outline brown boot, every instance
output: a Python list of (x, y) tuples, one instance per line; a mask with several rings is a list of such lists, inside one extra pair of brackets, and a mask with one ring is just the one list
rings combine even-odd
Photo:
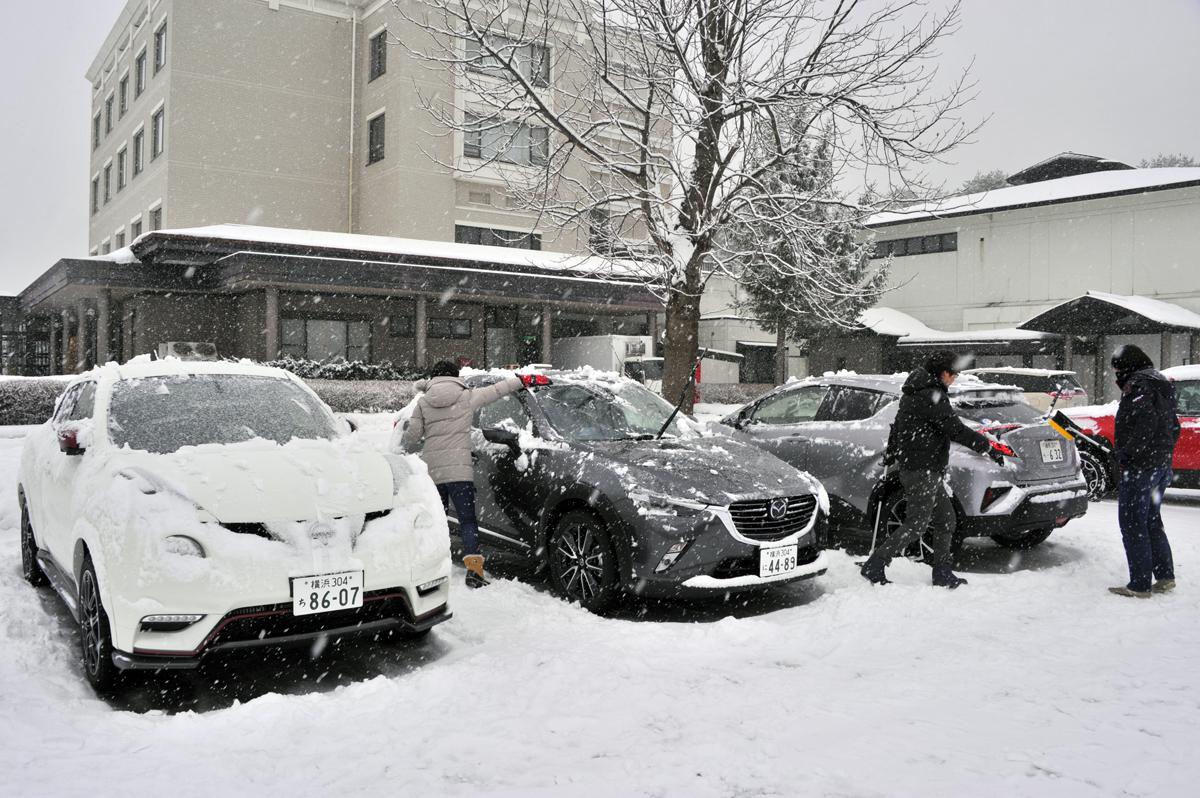
[(484, 571), (484, 559), (482, 555), (467, 555), (462, 559), (467, 570), (466, 579), (466, 584), (468, 588), (478, 588), (486, 586), (491, 583), (486, 577)]

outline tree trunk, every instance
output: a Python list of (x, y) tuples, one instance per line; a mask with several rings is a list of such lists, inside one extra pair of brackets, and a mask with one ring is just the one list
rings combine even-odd
[[(672, 403), (677, 402), (690, 376), (698, 354), (700, 307), (700, 264), (704, 257), (698, 246), (685, 269), (683, 285), (675, 287), (671, 292), (666, 305), (666, 321), (664, 355), (663, 396)], [(693, 405), (693, 391), (687, 390), (681, 406), (684, 412), (691, 412)]]
[(787, 341), (785, 326), (781, 323), (777, 325), (775, 357), (775, 381), (777, 385), (786, 382), (788, 376)]

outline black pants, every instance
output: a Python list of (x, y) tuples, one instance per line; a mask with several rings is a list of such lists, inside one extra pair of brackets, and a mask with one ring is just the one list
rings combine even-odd
[(878, 544), (864, 567), (877, 571), (885, 568), (897, 554), (920, 539), (923, 533), (933, 552), (927, 559), (935, 571), (952, 569), (951, 544), (956, 527), (956, 520), (953, 506), (944, 487), (944, 471), (901, 471), (899, 476), (906, 505), (905, 522), (893, 533)]

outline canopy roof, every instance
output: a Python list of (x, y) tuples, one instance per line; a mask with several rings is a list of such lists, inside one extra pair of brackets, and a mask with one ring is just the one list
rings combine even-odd
[(1020, 329), (1079, 336), (1105, 334), (1111, 335), (1150, 334), (1169, 332), (1200, 332), (1200, 315), (1177, 305), (1148, 297), (1120, 295), (1094, 291), (1090, 292), (1057, 305), (1037, 315), (1020, 325)]
[(931, 328), (915, 318), (896, 309), (884, 307), (873, 307), (860, 314), (859, 324), (879, 335), (897, 338), (897, 344), (901, 346), (921, 346), (958, 344), (973, 345), (990, 343), (1039, 341), (1054, 338), (1051, 334), (1028, 329), (1010, 328), (958, 331), (944, 331)]

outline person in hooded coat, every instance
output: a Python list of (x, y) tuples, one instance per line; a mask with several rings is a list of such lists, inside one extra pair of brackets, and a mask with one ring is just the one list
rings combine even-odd
[(1127, 585), (1109, 588), (1110, 592), (1127, 597), (1149, 598), (1154, 592), (1167, 592), (1175, 587), (1173, 556), (1160, 513), (1162, 498), (1172, 479), (1173, 451), (1180, 433), (1175, 393), (1172, 384), (1155, 369), (1149, 356), (1136, 345), (1124, 345), (1117, 350), (1111, 360), (1117, 383), (1122, 392), (1115, 421), (1115, 453), (1118, 470), (1118, 517), (1130, 575)]
[(884, 463), (897, 466), (906, 506), (905, 520), (896, 532), (878, 544), (862, 567), (861, 574), (874, 584), (886, 584), (885, 568), (897, 554), (920, 539), (924, 530), (931, 530), (932, 553), (929, 558), (933, 585), (953, 589), (967, 582), (952, 572), (952, 540), (956, 525), (955, 510), (944, 486), (952, 441), (1002, 462), (1003, 456), (988, 438), (963, 424), (949, 401), (948, 390), (961, 371), (956, 353), (943, 351), (930, 356), (924, 366), (914, 369), (907, 378), (888, 442)]
[(443, 361), (432, 366), (430, 380), (418, 382), (417, 389), (422, 392), (404, 429), (401, 440), (406, 451), (415, 451), (423, 441), (421, 455), (445, 505), (454, 504), (463, 547), (467, 586), (473, 588), (488, 585), (478, 541), (471, 434), (475, 411), (526, 386), (550, 384), (546, 377), (532, 374), (514, 375), (487, 386), (471, 388), (459, 377), (460, 369), (454, 362)]

